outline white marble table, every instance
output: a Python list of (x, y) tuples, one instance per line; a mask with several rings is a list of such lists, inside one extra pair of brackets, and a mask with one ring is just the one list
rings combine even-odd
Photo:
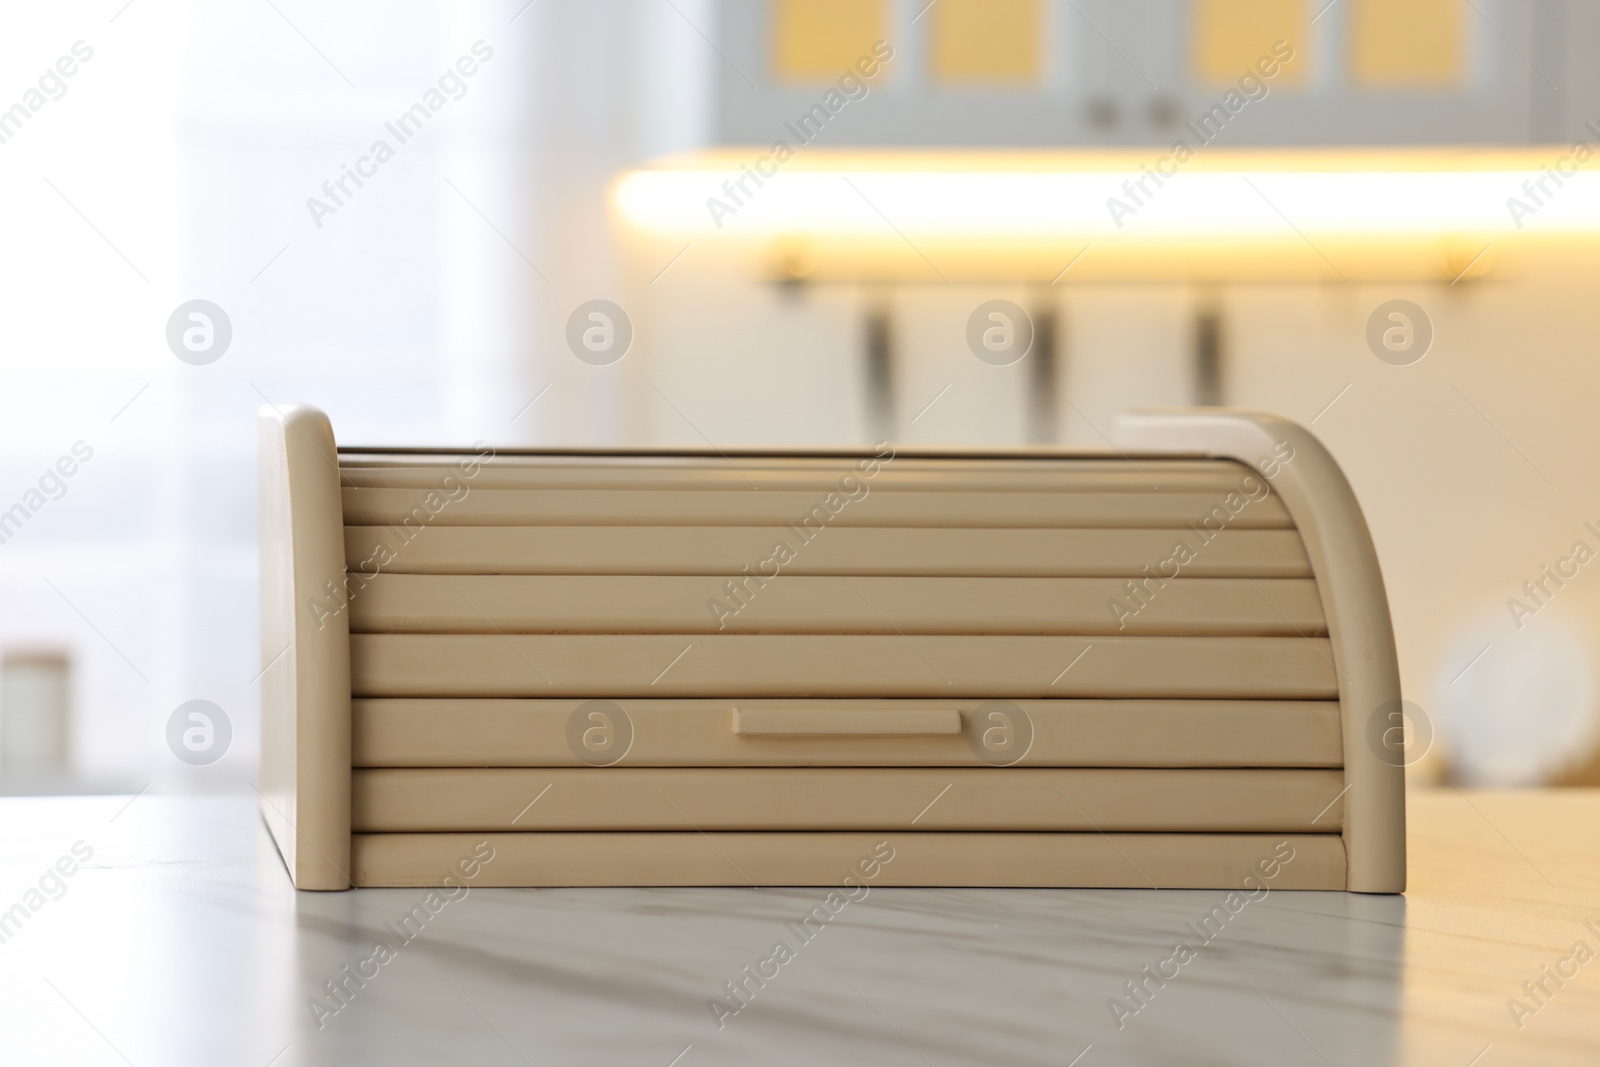
[[(1240, 909), (1206, 945), (1188, 931), (1227, 896), (1219, 891), (870, 890), (803, 945), (787, 926), (822, 901), (823, 889), (475, 890), (433, 913), (407, 943), (385, 928), (425, 900), (426, 890), (294, 893), (249, 797), (0, 799), (0, 1065), (295, 1065), (306, 1064), (815, 1064), (1333, 1064), (1551, 1065), (1600, 1063), (1600, 961), (1563, 963), (1579, 941), (1600, 952), (1600, 793), (1464, 794), (1448, 791), (1411, 798), (1412, 889), (1404, 899), (1277, 891)], [(1198, 950), (1119, 1030), (1108, 1005), (1141, 970), (1168, 957), (1179, 940)], [(764, 957), (780, 939), (798, 947), (737, 1013), (718, 1021), (708, 1003)], [(322, 992), (348, 966), (373, 973), (340, 1004)], [(364, 964), (382, 939), (399, 946), (388, 962)], [(93, 853), (69, 878), (48, 872), (74, 865), (73, 850)], [(1543, 980), (1552, 995), (1531, 1000), (1522, 983)], [(1516, 996), (1528, 1007), (1519, 1028), (1507, 1001)], [(1577, 972), (1555, 983), (1544, 967)], [(321, 1023), (308, 1002), (324, 995)]]

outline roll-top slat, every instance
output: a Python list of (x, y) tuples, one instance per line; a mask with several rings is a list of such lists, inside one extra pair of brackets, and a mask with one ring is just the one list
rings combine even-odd
[[(1253, 499), (1241, 493), (1195, 492), (876, 492), (859, 480), (848, 492), (838, 491), (616, 490), (390, 489), (346, 487), (343, 491), (344, 518), (349, 525), (393, 525), (503, 526), (570, 525), (810, 526), (1089, 528), (1183, 527), (1190, 523), (1241, 529), (1289, 529), (1293, 524), (1279, 502), (1269, 495)], [(1265, 482), (1256, 482), (1260, 493), (1266, 493)]]
[(775, 580), (735, 580), (708, 576), (378, 575), (355, 582), (350, 603), (352, 632), (485, 633), (642, 633), (1115, 634), (1323, 636), (1326, 629), (1314, 582), (1308, 579), (1188, 579), (1133, 584), (1125, 579), (854, 577), (782, 576)]
[(394, 832), (481, 830), (879, 830), (894, 831), (982, 830), (1204, 832), (1339, 832), (1341, 774), (1324, 770), (1052, 770), (984, 768), (953, 773), (940, 769), (475, 769), (359, 770), (353, 773), (352, 818), (355, 831)]
[(390, 457), (342, 454), (342, 483), (345, 487), (432, 489), (466, 485), (473, 489), (691, 489), (744, 491), (803, 490), (820, 494), (837, 489), (847, 473), (867, 482), (873, 491), (998, 492), (1025, 490), (1057, 492), (1200, 492), (1222, 494), (1239, 489), (1246, 476), (1261, 481), (1247, 466), (1227, 461), (1122, 460), (1098, 458), (970, 459), (879, 458), (872, 456), (828, 460), (767, 457), (673, 456), (524, 456)]
[(1318, 638), (1099, 637), (1087, 638), (973, 636), (715, 635), (686, 638), (667, 635), (366, 635), (351, 635), (353, 690), (356, 696), (640, 697), (645, 696), (790, 697), (1083, 697), (1331, 699), (1338, 693), (1328, 641)]
[(792, 527), (577, 527), (460, 527), (430, 525), (417, 528), (347, 526), (346, 556), (350, 569), (373, 573), (492, 574), (597, 574), (724, 575), (759, 574), (1080, 577), (1141, 577), (1145, 572), (1192, 577), (1311, 577), (1310, 566), (1294, 530), (1226, 530), (1208, 535), (1191, 529), (1083, 530), (826, 528), (816, 532)]
[(352, 841), (353, 877), (363, 886), (436, 886), (438, 874), (478, 848), (493, 848), (495, 857), (473, 882), (480, 886), (840, 886), (840, 871), (858, 870), (870, 858), (873, 886), (957, 886), (1187, 888), (1239, 889), (1243, 872), (1274, 871), (1271, 889), (1326, 890), (1344, 887), (1347, 865), (1345, 842), (1335, 835), (1098, 833), (898, 833), (891, 840), (881, 833), (689, 832), (355, 834)]
[[(896, 700), (624, 699), (598, 709), (581, 699), (360, 699), (353, 702), (352, 739), (356, 767), (584, 766), (613, 760), (617, 766), (923, 766), (976, 767), (1014, 761), (1015, 766), (1212, 767), (1339, 767), (1343, 761), (1338, 703), (1255, 700), (1173, 701), (1109, 700), (1021, 700), (1012, 708), (995, 708), (980, 700)], [(776, 709), (836, 717), (893, 709), (957, 712), (964, 722), (961, 735), (932, 737), (753, 737), (734, 734), (733, 711)], [(603, 732), (587, 738), (584, 732), (595, 726)]]

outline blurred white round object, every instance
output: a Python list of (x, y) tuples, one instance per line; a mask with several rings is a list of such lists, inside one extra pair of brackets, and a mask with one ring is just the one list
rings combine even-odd
[(1521, 631), (1506, 621), (1486, 622), (1463, 633), (1446, 654), (1434, 689), (1440, 739), (1449, 752), (1462, 785), (1487, 787), (1512, 787), (1540, 785), (1565, 768), (1590, 756), (1600, 734), (1595, 698), (1595, 666), (1592, 652), (1559, 619), (1548, 616), (1527, 619)]

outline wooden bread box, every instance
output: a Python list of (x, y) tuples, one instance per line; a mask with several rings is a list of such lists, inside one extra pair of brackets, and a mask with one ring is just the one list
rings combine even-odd
[(1272, 868), (1271, 887), (1397, 893), (1405, 883), (1403, 767), (1372, 738), (1401, 697), (1392, 631), (1378, 562), (1358, 504), (1337, 465), (1305, 428), (1271, 416), (1213, 409), (1125, 416), (1117, 451), (797, 451), (413, 450), (339, 447), (323, 413), (299, 406), (261, 414), (262, 811), (297, 887), (434, 886), (472, 855), (476, 886), (834, 885), (871, 867), (873, 885), (1231, 888)]

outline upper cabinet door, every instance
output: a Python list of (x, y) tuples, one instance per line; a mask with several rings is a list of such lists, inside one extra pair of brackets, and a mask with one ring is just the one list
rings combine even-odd
[(1177, 136), (1194, 143), (1235, 145), (1462, 144), (1524, 143), (1535, 137), (1534, 114), (1558, 83), (1555, 68), (1540, 21), (1540, 0), (1141, 0), (1140, 7), (1161, 10), (1163, 60), (1156, 78), (1169, 88), (1179, 116)]
[(1055, 145), (1093, 142), (1096, 132), (1087, 102), (1098, 85), (1093, 67), (1101, 52), (1069, 4), (1057, 0), (740, 0), (722, 0), (719, 19), (718, 140), (723, 143), (795, 144), (797, 135), (831, 145)]
[(1592, 98), (1573, 37), (1594, 21), (1575, 0), (722, 0), (718, 22), (718, 140), (724, 143), (953, 146), (1201, 145), (1510, 144), (1575, 137)]

